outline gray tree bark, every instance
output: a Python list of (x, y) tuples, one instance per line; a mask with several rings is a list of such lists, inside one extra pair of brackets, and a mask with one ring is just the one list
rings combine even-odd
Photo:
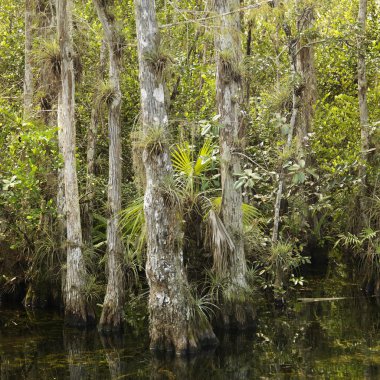
[(85, 298), (85, 290), (86, 272), (82, 249), (82, 236), (80, 216), (78, 188), (75, 153), (75, 121), (74, 117), (75, 105), (75, 86), (73, 60), (74, 55), (72, 29), (72, 2), (68, 0), (57, 0), (57, 23), (61, 60), (61, 90), (59, 96), (60, 101), (58, 107), (58, 127), (62, 133), (64, 168), (65, 202), (67, 226), (66, 230), (67, 236), (67, 261), (64, 293), (65, 309), (65, 323), (74, 326), (83, 326), (94, 322), (94, 313)]
[(244, 235), (242, 217), (242, 193), (240, 188), (236, 189), (234, 185), (236, 180), (235, 173), (241, 172), (240, 158), (238, 154), (242, 147), (242, 140), (239, 132), (242, 125), (242, 118), (241, 105), (243, 101), (241, 65), (243, 55), (242, 51), (240, 15), (236, 10), (240, 8), (240, 0), (216, 0), (213, 5), (218, 16), (219, 23), (215, 38), (215, 45), (217, 57), (216, 90), (218, 112), (220, 116), (219, 120), (221, 125), (219, 138), (220, 144), (220, 160), (222, 193), (221, 218), (233, 243), (233, 249), (228, 248), (223, 252), (224, 258), (214, 257), (214, 268), (228, 283), (221, 310), (222, 319), (225, 326), (234, 326), (243, 327), (253, 322), (253, 312), (252, 305), (241, 303), (241, 293), (248, 289), (246, 278), (247, 269), (244, 248)]
[(151, 350), (175, 351), (178, 356), (197, 349), (203, 344), (216, 344), (216, 338), (207, 319), (197, 318), (198, 314), (193, 304), (183, 262), (182, 242), (183, 236), (181, 225), (182, 217), (177, 201), (164, 187), (173, 174), (167, 137), (168, 133), (168, 116), (166, 111), (165, 102), (163, 72), (164, 60), (160, 53), (160, 37), (156, 17), (155, 0), (135, 0), (136, 24), (138, 41), (139, 75), (141, 96), (143, 139), (145, 146), (143, 156), (146, 173), (146, 187), (144, 206), (147, 234), (147, 254), (146, 273), (150, 290), (149, 301)]
[(108, 210), (109, 214), (107, 224), (108, 279), (107, 288), (102, 311), (99, 327), (102, 331), (117, 330), (122, 329), (123, 321), (123, 310), (125, 297), (124, 270), (124, 250), (119, 222), (121, 209), (122, 156), (120, 116), (122, 97), (120, 88), (121, 50), (119, 32), (116, 27), (115, 22), (115, 18), (110, 11), (109, 7), (99, 0), (93, 0), (100, 20), (102, 24), (109, 51), (109, 79), (112, 89), (112, 99), (109, 105), (108, 123), (109, 135), (109, 169), (108, 192)]

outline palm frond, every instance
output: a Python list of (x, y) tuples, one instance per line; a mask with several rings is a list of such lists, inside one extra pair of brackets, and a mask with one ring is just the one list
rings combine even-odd
[(176, 149), (172, 151), (171, 156), (174, 169), (180, 174), (190, 177), (193, 175), (193, 165), (191, 157), (191, 151), (190, 146), (188, 142), (184, 142), (184, 143), (176, 145)]
[(208, 170), (209, 170), (212, 164), (212, 159), (214, 151), (214, 144), (213, 144), (211, 139), (207, 138), (209, 139), (206, 139), (202, 147), (199, 152), (198, 157), (195, 163), (193, 173), (194, 171), (194, 175), (199, 176), (206, 172)]
[(139, 253), (142, 253), (146, 243), (145, 215), (144, 214), (144, 197), (138, 197), (125, 209), (121, 212), (120, 219), (120, 223), (119, 227), (122, 231), (127, 241), (127, 247), (132, 246), (135, 251)]
[(171, 154), (172, 161), (174, 169), (180, 174), (182, 174), (188, 177), (196, 176), (200, 176), (209, 170), (212, 164), (214, 154), (215, 150), (215, 146), (211, 139), (207, 138), (204, 142), (202, 147), (198, 153), (196, 161), (193, 160), (194, 153), (193, 149), (187, 141), (181, 144), (177, 144)]

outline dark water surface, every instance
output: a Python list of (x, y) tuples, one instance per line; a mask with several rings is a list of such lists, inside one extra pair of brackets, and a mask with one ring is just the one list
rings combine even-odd
[(46, 311), (30, 313), (23, 310), (0, 309), (0, 376), (1, 380), (12, 379), (166, 379), (173, 380), (204, 379), (380, 379), (380, 309), (378, 300), (364, 297), (357, 284), (351, 284), (346, 274), (339, 274), (339, 267), (335, 267), (333, 277), (328, 272), (325, 278), (315, 276), (307, 283), (307, 288), (299, 292), (298, 297), (350, 297), (342, 300), (304, 303), (295, 301), (285, 312), (268, 307), (258, 312), (258, 325), (256, 331), (242, 334), (219, 335), (222, 344), (213, 352), (206, 352), (199, 356), (187, 359), (166, 358), (158, 359), (153, 357), (148, 350), (148, 335), (136, 336), (129, 332), (118, 339), (101, 338), (96, 331), (84, 332), (62, 328), (61, 316)]

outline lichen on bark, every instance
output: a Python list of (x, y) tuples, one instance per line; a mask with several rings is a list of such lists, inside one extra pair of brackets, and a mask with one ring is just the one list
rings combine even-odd
[[(143, 159), (146, 175), (146, 186), (144, 202), (144, 207), (147, 235), (147, 254), (146, 273), (150, 290), (149, 302), (151, 350), (173, 351), (178, 355), (182, 355), (199, 350), (203, 344), (214, 345), (217, 341), (208, 321), (202, 324), (195, 323), (194, 310), (191, 301), (188, 283), (183, 261), (182, 242), (182, 216), (177, 203), (168, 201), (165, 189), (165, 183), (173, 174), (168, 143), (164, 139), (144, 146)], [(163, 76), (152, 62), (152, 58), (160, 49), (160, 37), (156, 17), (155, 2), (151, 0), (135, 0), (136, 24), (138, 40), (139, 74), (142, 112), (141, 119), (145, 140), (149, 141), (151, 134), (168, 134), (168, 119), (166, 108)]]

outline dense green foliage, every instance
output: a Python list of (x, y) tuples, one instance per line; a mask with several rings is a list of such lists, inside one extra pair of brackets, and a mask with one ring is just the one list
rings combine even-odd
[[(285, 274), (282, 292), (290, 286), (303, 285), (304, 279), (296, 272), (299, 266), (308, 262), (313, 248), (337, 245), (347, 250), (347, 257), (356, 261), (370, 287), (380, 285), (380, 193), (379, 186), (380, 110), (380, 83), (379, 79), (380, 47), (379, 5), (373, 0), (368, 3), (368, 22), (365, 41), (371, 134), (371, 149), (368, 162), (361, 162), (360, 128), (357, 92), (357, 1), (308, 1), (304, 4), (314, 7), (315, 19), (313, 26), (299, 35), (297, 25), (300, 10), (295, 8), (293, 2), (285, 1), (275, 8), (265, 2), (253, 7), (251, 1), (242, 1), (243, 42), (246, 55), (240, 67), (244, 84), (244, 114), (241, 157), (243, 165), (242, 173), (236, 173), (236, 187), (243, 188), (246, 247), (252, 285), (266, 289), (275, 287), (276, 273), (280, 270)], [(57, 146), (57, 128), (43, 124), (41, 100), (46, 89), (38, 87), (41, 82), (40, 66), (54, 55), (54, 41), (46, 40), (35, 22), (35, 31), (33, 69), (36, 86), (33, 121), (22, 121), (24, 21), (19, 2), (10, 1), (0, 6), (0, 95), (0, 293), (12, 290), (13, 284), (23, 287), (33, 280), (45, 287), (58, 283), (62, 266), (56, 235), (57, 222), (56, 207), (57, 170), (61, 164)], [(180, 203), (183, 214), (185, 237), (185, 257), (198, 299), (205, 310), (212, 301), (213, 289), (224, 286), (212, 277), (210, 247), (219, 239), (227, 239), (211, 220), (218, 215), (221, 197), (217, 137), (220, 126), (216, 112), (214, 43), (215, 21), (209, 2), (201, 0), (169, 1), (156, 1), (162, 36), (162, 50), (158, 53), (167, 85), (166, 91), (171, 131), (170, 143), (175, 174), (175, 180), (166, 184), (167, 196)], [(86, 255), (91, 267), (91, 280), (88, 286), (88, 297), (100, 304), (105, 290), (104, 265), (107, 200), (108, 149), (106, 119), (107, 75), (102, 73), (100, 54), (103, 36), (91, 0), (75, 3), (75, 46), (78, 64), (76, 100), (77, 154), (81, 201), (85, 198), (86, 166), (86, 141), (93, 106), (99, 109), (101, 121), (97, 133), (93, 247), (87, 248)], [(145, 245), (143, 208), (144, 174), (141, 162), (142, 142), (140, 137), (138, 72), (133, 0), (118, 1), (116, 18), (121, 24), (122, 73), (123, 203), (125, 210), (122, 216), (130, 297), (139, 296), (145, 290), (144, 273)], [(289, 28), (291, 37), (314, 48), (317, 85), (317, 99), (312, 132), (307, 135), (308, 160), (297, 154), (295, 137), (290, 149), (286, 147), (292, 111), (292, 91), (302, 79), (292, 75), (288, 51), (289, 37), (283, 25)], [(275, 246), (270, 243), (279, 174), (284, 171), (285, 187), (281, 204), (280, 238)], [(362, 196), (359, 166), (365, 164), (368, 169), (368, 188), (365, 214), (366, 226), (362, 226), (357, 200)]]

